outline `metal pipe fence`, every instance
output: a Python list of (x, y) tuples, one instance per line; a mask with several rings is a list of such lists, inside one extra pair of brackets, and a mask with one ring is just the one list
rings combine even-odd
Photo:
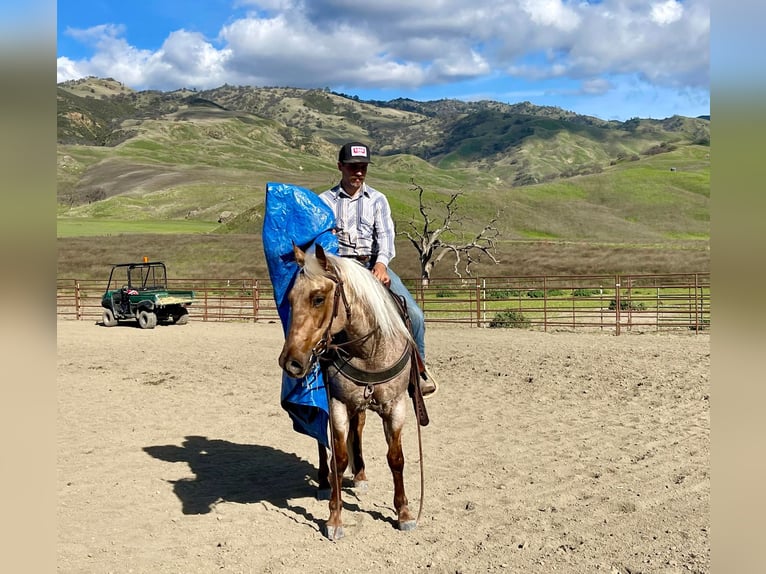
[[(423, 310), (428, 323), (462, 324), (482, 328), (515, 328), (569, 330), (612, 330), (617, 335), (626, 330), (689, 330), (697, 333), (710, 329), (710, 273), (641, 275), (545, 276), (453, 278), (436, 278), (425, 284), (417, 279), (403, 279)], [(279, 320), (270, 282), (250, 279), (168, 279), (169, 289), (194, 289), (196, 299), (189, 309), (190, 320), (271, 322)], [(100, 321), (102, 312), (100, 301), (106, 286), (106, 281), (70, 279), (57, 279), (56, 302), (57, 316), (66, 319)]]

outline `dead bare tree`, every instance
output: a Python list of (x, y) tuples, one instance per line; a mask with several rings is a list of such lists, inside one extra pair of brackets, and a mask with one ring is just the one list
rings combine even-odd
[[(449, 201), (436, 202), (443, 205), (443, 217), (439, 220), (431, 215), (432, 207), (425, 205), (423, 195), (424, 189), (413, 180), (411, 182), (411, 191), (417, 191), (419, 198), (419, 211), (423, 222), (417, 223), (413, 220), (408, 222), (407, 229), (397, 232), (397, 234), (407, 237), (417, 251), (421, 270), (421, 278), (424, 285), (428, 284), (434, 267), (448, 254), (454, 255), (454, 273), (459, 277), (463, 278), (459, 268), (464, 260), (463, 271), (471, 277), (471, 265), (480, 260), (482, 255), (486, 255), (493, 263), (497, 264), (495, 239), (501, 234), (495, 225), (499, 217), (499, 213), (486, 224), (481, 230), (466, 241), (460, 242), (457, 238), (459, 234), (456, 229), (463, 226), (465, 218), (458, 216), (458, 198), (463, 195), (462, 191), (451, 194)], [(442, 239), (445, 235), (452, 238), (450, 240)]]

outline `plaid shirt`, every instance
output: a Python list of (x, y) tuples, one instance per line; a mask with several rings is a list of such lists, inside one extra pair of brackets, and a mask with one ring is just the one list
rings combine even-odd
[(395, 256), (395, 230), (389, 204), (385, 195), (366, 184), (352, 197), (347, 194), (339, 184), (319, 195), (320, 199), (332, 209), (336, 218), (336, 232), (339, 244), (338, 254), (342, 256), (348, 255), (371, 256), (375, 257), (376, 261), (387, 266)]

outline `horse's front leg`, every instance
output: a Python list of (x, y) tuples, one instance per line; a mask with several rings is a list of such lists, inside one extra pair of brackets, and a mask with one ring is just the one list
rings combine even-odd
[(400, 530), (407, 531), (415, 529), (417, 525), (416, 519), (410, 512), (405, 491), (403, 474), (405, 461), (402, 445), (401, 434), (405, 418), (406, 404), (405, 400), (399, 400), (390, 415), (384, 418), (384, 429), (388, 447), (387, 459), (392, 474), (394, 485), (394, 507), (397, 513), (398, 525)]
[(349, 420), (345, 405), (339, 403), (331, 406), (331, 423), (333, 447), (332, 466), (330, 474), (331, 495), (329, 503), (330, 515), (326, 525), (325, 535), (331, 540), (341, 539), (344, 535), (341, 517), (342, 505), (342, 479), (348, 463), (347, 441)]

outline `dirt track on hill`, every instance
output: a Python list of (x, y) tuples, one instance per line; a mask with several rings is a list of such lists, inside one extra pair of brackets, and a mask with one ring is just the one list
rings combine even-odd
[[(441, 391), (427, 402), (432, 424), (423, 429), (425, 488), (423, 515), (417, 529), (406, 534), (393, 528), (392, 487), (379, 420), (368, 416), (365, 445), (370, 483), (368, 494), (344, 493), (346, 538), (332, 543), (320, 534), (328, 503), (313, 498), (317, 452), (312, 440), (293, 431), (289, 418), (279, 405), (281, 328), (276, 324), (202, 323), (143, 330), (130, 326), (107, 328), (89, 322), (60, 320), (57, 325), (58, 459), (58, 573), (363, 572), (705, 573), (710, 571), (710, 342), (708, 334), (658, 334), (556, 333), (435, 326), (428, 329), (429, 362), (441, 382)], [(411, 415), (405, 428), (406, 484), (411, 508), (417, 509), (421, 497), (416, 429)]]

